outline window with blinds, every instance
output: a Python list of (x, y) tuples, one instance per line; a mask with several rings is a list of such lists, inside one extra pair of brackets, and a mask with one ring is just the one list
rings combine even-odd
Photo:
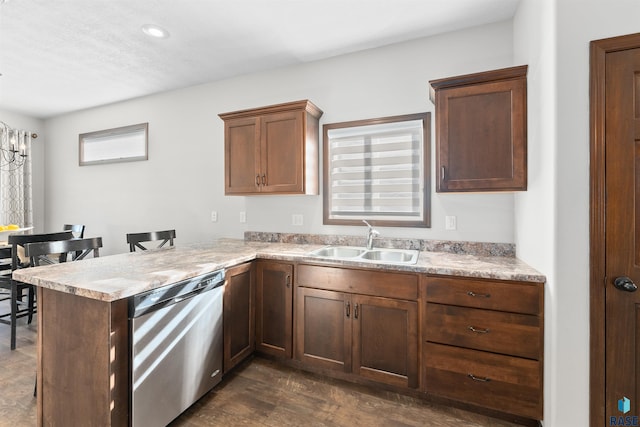
[(430, 187), (429, 181), (430, 113), (417, 114), (324, 125), (324, 224), (360, 224), (362, 219), (374, 221), (376, 225), (430, 227), (429, 201)]

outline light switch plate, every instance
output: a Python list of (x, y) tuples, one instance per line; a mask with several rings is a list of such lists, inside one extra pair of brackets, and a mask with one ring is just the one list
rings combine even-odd
[(239, 219), (240, 223), (246, 223), (246, 213), (245, 211), (241, 211), (239, 214)]
[(302, 226), (303, 224), (303, 215), (301, 214), (292, 214), (292, 225), (297, 226)]

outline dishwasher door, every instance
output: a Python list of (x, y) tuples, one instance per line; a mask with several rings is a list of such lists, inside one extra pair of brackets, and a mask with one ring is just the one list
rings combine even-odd
[[(222, 321), (224, 273), (215, 280), (210, 277), (204, 280), (195, 279), (154, 291), (146, 299), (137, 297), (136, 304), (144, 309), (136, 311), (135, 303), (130, 307), (131, 343), (131, 425), (135, 427), (165, 426), (221, 381), (222, 373), (223, 343)], [(154, 306), (151, 301), (158, 301)]]

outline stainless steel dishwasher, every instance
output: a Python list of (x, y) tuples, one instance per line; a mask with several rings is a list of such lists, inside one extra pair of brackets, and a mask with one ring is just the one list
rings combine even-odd
[(134, 296), (129, 303), (129, 311), (131, 334), (131, 425), (135, 427), (165, 426), (221, 381), (222, 373), (223, 345), (222, 315), (223, 311), (224, 270), (220, 270)]

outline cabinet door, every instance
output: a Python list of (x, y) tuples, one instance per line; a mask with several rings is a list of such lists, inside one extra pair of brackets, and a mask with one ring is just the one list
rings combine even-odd
[(260, 140), (262, 192), (297, 193), (304, 192), (304, 177), (302, 171), (304, 164), (304, 154), (303, 113), (296, 111), (265, 115), (261, 119), (261, 135)]
[(436, 118), (436, 191), (441, 192), (468, 191), (508, 191), (527, 190), (527, 114), (526, 77), (527, 65), (431, 81), (431, 85), (435, 92)]
[(418, 388), (418, 302), (358, 295), (352, 297), (353, 311), (353, 371), (359, 375), (373, 380), (399, 386)]
[(351, 372), (351, 346), (352, 338), (351, 329), (352, 325), (351, 318), (353, 314), (349, 294), (331, 291), (298, 287), (296, 294), (296, 359), (311, 365), (323, 368), (341, 370), (347, 372)]
[(259, 261), (256, 266), (256, 286), (256, 349), (269, 354), (292, 358), (292, 309), (293, 291), (292, 286), (293, 268), (291, 264), (266, 261)]
[(260, 126), (259, 119), (254, 117), (225, 120), (225, 194), (256, 193), (260, 191), (259, 183), (260, 177)]
[(254, 318), (255, 278), (253, 264), (248, 263), (229, 269), (226, 273), (226, 285), (223, 302), (224, 308), (223, 328), (224, 332), (224, 372), (228, 371), (253, 352), (255, 347)]

